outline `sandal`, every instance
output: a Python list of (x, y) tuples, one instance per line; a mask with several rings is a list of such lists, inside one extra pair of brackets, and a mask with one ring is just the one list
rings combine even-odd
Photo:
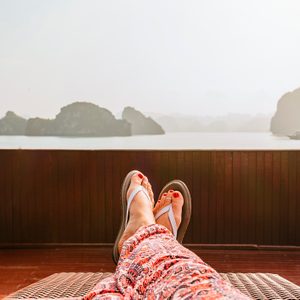
[(192, 208), (191, 199), (191, 195), (188, 188), (184, 182), (180, 180), (173, 180), (166, 184), (161, 191), (159, 195), (158, 199), (161, 199), (162, 195), (169, 190), (175, 190), (180, 191), (184, 199), (184, 203), (182, 209), (182, 220), (178, 228), (176, 223), (172, 206), (172, 203), (169, 204), (161, 209), (155, 216), (155, 220), (165, 213), (168, 213), (168, 217), (172, 228), (173, 234), (179, 243), (182, 243), (185, 234), (188, 226), (190, 222), (191, 214), (191, 206)]
[(146, 189), (141, 185), (135, 188), (127, 199), (127, 192), (130, 185), (132, 176), (137, 173), (141, 173), (140, 171), (134, 170), (128, 173), (125, 178), (122, 185), (121, 192), (122, 214), (122, 219), (120, 229), (114, 244), (112, 258), (113, 256), (113, 260), (117, 265), (119, 258), (120, 254), (118, 249), (118, 245), (121, 238), (124, 232), (129, 220), (129, 209), (132, 202), (136, 194), (140, 192), (141, 191), (145, 193), (151, 203), (151, 199)]

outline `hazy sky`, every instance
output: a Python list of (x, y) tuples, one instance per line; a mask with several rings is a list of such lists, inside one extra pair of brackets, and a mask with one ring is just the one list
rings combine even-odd
[(300, 87), (300, 0), (180, 0), (105, 0), (0, 0), (0, 118), (8, 109), (24, 116), (53, 117), (59, 112), (59, 108), (74, 101), (90, 101), (117, 113), (125, 106), (130, 105), (147, 112), (176, 113), (207, 115), (218, 115), (230, 112), (251, 113), (272, 113), (276, 107), (277, 100), (283, 93)]

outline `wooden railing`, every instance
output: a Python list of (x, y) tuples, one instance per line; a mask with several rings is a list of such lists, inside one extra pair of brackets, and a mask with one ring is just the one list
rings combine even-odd
[(300, 151), (205, 151), (144, 151), (126, 150), (122, 151), (54, 150), (0, 150), (0, 245), (56, 243), (113, 243), (118, 230), (120, 219), (120, 187), (125, 174), (132, 169), (139, 169), (149, 177), (156, 195), (164, 184), (173, 178), (179, 178), (186, 182), (191, 191), (193, 202), (193, 211), (191, 223), (185, 239), (186, 244), (244, 244), (267, 245), (299, 245), (300, 195)]

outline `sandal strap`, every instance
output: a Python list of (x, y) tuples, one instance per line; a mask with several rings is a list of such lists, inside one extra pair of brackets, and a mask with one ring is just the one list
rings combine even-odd
[(173, 234), (175, 237), (176, 239), (177, 237), (177, 230), (178, 230), (172, 206), (172, 204), (168, 204), (168, 205), (162, 208), (155, 216), (155, 220), (156, 220), (162, 215), (165, 213), (168, 213), (168, 217), (172, 228)]
[(133, 200), (137, 193), (141, 192), (140, 191), (144, 192), (147, 197), (151, 203), (151, 201), (150, 197), (146, 189), (142, 186), (139, 186), (135, 188), (131, 193), (127, 201), (127, 206), (126, 215), (126, 219), (125, 217), (126, 223), (125, 223), (127, 226), (129, 217), (129, 212), (130, 206)]

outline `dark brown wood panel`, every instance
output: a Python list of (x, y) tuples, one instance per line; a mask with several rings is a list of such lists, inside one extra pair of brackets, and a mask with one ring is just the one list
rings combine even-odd
[(232, 222), (232, 238), (231, 242), (234, 243), (238, 243), (240, 240), (240, 234), (241, 212), (242, 208), (241, 206), (243, 202), (241, 198), (241, 190), (240, 192), (241, 184), (241, 152), (233, 152), (233, 173), (232, 177), (233, 181), (232, 185), (233, 185), (232, 195), (233, 199), (231, 209), (232, 207), (232, 216), (231, 214)]
[(233, 228), (232, 223), (233, 209), (232, 211), (233, 201), (232, 193), (233, 189), (233, 180), (232, 176), (233, 172), (233, 155), (231, 151), (226, 151), (224, 154), (224, 229), (223, 238), (224, 242), (231, 243), (232, 241), (232, 232)]
[(265, 200), (264, 201), (264, 233), (263, 240), (264, 240), (266, 244), (272, 244), (272, 224), (274, 221), (272, 217), (272, 205), (272, 187), (273, 181), (272, 183), (273, 172), (272, 167), (273, 159), (272, 152), (268, 151), (266, 151), (264, 157), (264, 161), (265, 167), (264, 165), (265, 173), (265, 183), (264, 196)]
[(297, 177), (295, 193), (296, 193), (296, 205), (295, 216), (297, 224), (295, 230), (295, 241), (299, 243), (300, 243), (299, 230), (300, 211), (300, 189), (300, 151), (298, 152), (297, 153), (297, 160), (296, 164), (297, 172)]
[(272, 182), (272, 204), (273, 202), (272, 209), (272, 241), (278, 241), (280, 236), (280, 183), (281, 161), (281, 153), (279, 152), (274, 152), (273, 155), (273, 162), (272, 167), (273, 171)]
[(292, 152), (290, 153), (289, 154), (289, 162), (288, 160), (289, 166), (288, 168), (289, 172), (289, 176), (288, 174), (289, 182), (288, 188), (289, 192), (289, 208), (288, 213), (289, 217), (288, 236), (288, 240), (292, 240), (296, 238), (296, 234), (297, 222), (298, 220), (298, 231), (300, 227), (300, 220), (296, 218), (297, 204), (297, 199), (296, 188), (295, 188), (297, 184), (297, 169), (292, 166), (296, 163), (297, 163), (297, 154), (296, 152)]
[(117, 235), (120, 219), (120, 187), (127, 172), (133, 169), (139, 169), (147, 175), (156, 195), (168, 181), (177, 178), (182, 179), (190, 188), (193, 200), (193, 210), (191, 223), (185, 239), (186, 244), (245, 244), (268, 245), (289, 245), (296, 246), (300, 244), (299, 232), (300, 204), (300, 151), (246, 151), (230, 150), (226, 151), (208, 150), (191, 151), (111, 150), (98, 151), (80, 150), (0, 150), (0, 241), (1, 245), (29, 243), (35, 244), (52, 243), (112, 243)]
[(264, 229), (265, 219), (267, 215), (265, 212), (265, 201), (266, 203), (265, 194), (265, 169), (264, 156), (264, 152), (258, 152), (257, 154), (256, 169), (257, 167), (256, 178), (256, 195), (255, 200), (256, 204), (255, 221), (256, 219), (255, 229), (256, 237), (255, 235), (255, 240), (257, 244), (263, 244), (264, 242)]
[(1, 203), (0, 210), (0, 244), (6, 241), (10, 243), (13, 242), (13, 209), (14, 209), (12, 195), (13, 191), (12, 170), (12, 163), (11, 154), (6, 151), (0, 157), (0, 199)]
[[(289, 204), (290, 206), (289, 200), (288, 181), (289, 183), (288, 170), (288, 154), (290, 154), (286, 151), (281, 152), (281, 167), (280, 194), (280, 216), (279, 220), (280, 228), (280, 243), (283, 244), (287, 244), (288, 242), (288, 227), (290, 222), (289, 217)], [(287, 217), (282, 217), (285, 216)]]

